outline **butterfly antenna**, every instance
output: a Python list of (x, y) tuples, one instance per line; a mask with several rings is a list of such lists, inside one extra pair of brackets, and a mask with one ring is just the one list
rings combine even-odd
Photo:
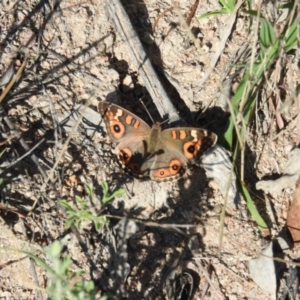
[(155, 123), (149, 111), (142, 100), (141, 98), (140, 101), (142, 104), (147, 113), (151, 120), (153, 124)]
[(165, 124), (163, 123), (169, 122), (170, 118), (167, 118), (167, 119), (161, 122), (160, 125)]
[[(144, 107), (150, 118), (153, 124), (155, 123), (149, 111), (145, 105), (142, 99), (140, 99), (140, 101)], [(160, 125), (165, 124), (163, 123), (169, 122), (170, 118), (167, 118), (167, 119), (163, 121), (160, 123), (158, 124)]]

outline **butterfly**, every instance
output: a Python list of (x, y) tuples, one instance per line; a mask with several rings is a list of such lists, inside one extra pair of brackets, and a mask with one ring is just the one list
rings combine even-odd
[(151, 128), (147, 123), (137, 116), (129, 111), (115, 104), (103, 101), (99, 102), (99, 111), (105, 123), (108, 135), (113, 142), (117, 144), (114, 151), (120, 163), (127, 173), (134, 177), (142, 179), (147, 178), (158, 182), (165, 181), (176, 180), (183, 176), (189, 165), (194, 164), (205, 151), (214, 146), (217, 140), (217, 135), (211, 132), (201, 128), (185, 127), (162, 129), (160, 124), (153, 124)]

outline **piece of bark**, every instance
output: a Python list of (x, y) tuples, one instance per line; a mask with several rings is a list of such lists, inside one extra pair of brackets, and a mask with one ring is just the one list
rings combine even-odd
[(137, 35), (123, 6), (119, 0), (105, 0), (105, 10), (108, 17), (118, 33), (126, 44), (131, 55), (133, 62), (135, 63), (141, 77), (159, 112), (162, 117), (168, 116), (170, 123), (177, 122), (180, 118), (176, 110), (158, 78), (146, 53)]

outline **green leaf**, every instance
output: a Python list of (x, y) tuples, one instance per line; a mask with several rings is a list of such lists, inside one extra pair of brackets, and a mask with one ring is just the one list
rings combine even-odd
[(63, 247), (60, 241), (54, 241), (52, 244), (45, 248), (45, 252), (52, 258), (56, 258), (59, 257), (60, 254), (63, 248)]
[(104, 224), (100, 222), (95, 222), (95, 228), (98, 233), (102, 230)]
[(295, 3), (295, 1), (290, 1), (292, 2), (289, 2), (285, 4), (279, 5), (278, 8), (281, 9), (292, 9)]
[(32, 254), (32, 253), (25, 251), (20, 251), (25, 254), (29, 257), (33, 259), (38, 265), (48, 273), (52, 275), (55, 275), (55, 271), (52, 268), (52, 267), (45, 263), (45, 261), (41, 259), (37, 256)]
[(71, 227), (74, 222), (74, 220), (72, 219), (67, 219), (65, 223), (65, 228), (68, 229)]
[(198, 17), (197, 16), (197, 20), (200, 20), (205, 18), (209, 18), (209, 17), (222, 14), (226, 14), (227, 13), (227, 9), (224, 8), (219, 10), (213, 11), (211, 11), (204, 14)]
[(231, 13), (233, 11), (236, 4), (236, 2), (235, 1), (227, 0), (228, 1), (223, 0), (219, 0), (220, 3), (225, 9), (226, 7), (227, 13)]
[(113, 193), (111, 196), (114, 198), (121, 196), (126, 193), (125, 189), (120, 189), (114, 192)]
[[(93, 281), (86, 281), (84, 278), (84, 272), (81, 270), (77, 270), (74, 272), (70, 272), (72, 260), (70, 256), (66, 256), (61, 259), (63, 244), (59, 241), (55, 241), (54, 243), (44, 249), (45, 253), (48, 254), (49, 259), (51, 262), (51, 267), (38, 257), (26, 251), (21, 251), (36, 261), (47, 273), (47, 277), (50, 277), (49, 284), (46, 290), (48, 294), (48, 299), (59, 300), (57, 299), (63, 300), (67, 299), (74, 300), (88, 300), (99, 299), (95, 294), (95, 286)], [(100, 298), (103, 300), (108, 299), (109, 296), (105, 295)], [(74, 283), (78, 276), (82, 277)]]
[(275, 39), (276, 39), (274, 30), (272, 24), (265, 19), (263, 18), (261, 18), (260, 37), (260, 42), (262, 47), (266, 49), (270, 47), (275, 43)]
[(71, 206), (66, 200), (60, 200), (59, 203), (69, 211), (71, 211), (75, 212), (75, 211)]
[(108, 186), (107, 182), (103, 181), (102, 180), (101, 184), (104, 194), (107, 194), (108, 190)]
[(228, 1), (223, 0), (219, 0), (219, 2), (222, 6), (223, 7), (222, 9), (208, 12), (196, 18), (199, 20), (210, 17), (216, 15), (222, 14), (226, 14), (230, 13), (234, 10), (236, 3), (236, 1), (232, 0), (226, 0)]
[[(237, 114), (239, 106), (241, 100), (245, 89), (250, 77), (249, 72), (247, 72), (245, 76), (242, 79), (240, 83), (237, 88), (235, 95), (233, 97), (231, 102), (234, 116), (237, 116)], [(232, 149), (233, 145), (234, 132), (234, 128), (235, 128), (232, 114), (229, 118), (229, 122), (228, 127), (224, 135), (224, 139), (226, 144), (227, 149)]]
[(263, 229), (268, 229), (268, 226), (260, 215), (249, 193), (246, 187), (240, 182), (240, 189), (244, 198), (246, 202), (247, 207), (252, 217), (260, 228)]
[(75, 278), (84, 274), (84, 271), (82, 270), (77, 270), (73, 272), (72, 273), (69, 277), (70, 279)]
[(79, 204), (84, 207), (85, 205), (85, 201), (80, 197), (76, 195), (75, 197), (75, 201)]
[(286, 52), (292, 50), (295, 46), (296, 48), (298, 40), (297, 36), (299, 29), (299, 23), (297, 19), (294, 19), (291, 25), (287, 29), (285, 33), (284, 34), (285, 48)]
[(254, 17), (258, 17), (259, 15), (258, 11), (252, 10), (246, 10), (242, 11), (246, 14), (247, 14)]
[(124, 189), (120, 189), (116, 191), (111, 195), (104, 195), (103, 199), (102, 200), (102, 204), (106, 205), (112, 202), (112, 200), (116, 197), (118, 197), (124, 194), (125, 192), (125, 190)]
[(250, 96), (247, 101), (244, 108), (244, 121), (247, 127), (249, 125), (251, 118), (252, 115), (254, 110), (256, 101), (256, 97)]
[(92, 186), (88, 185), (85, 185), (85, 189), (88, 195), (91, 196), (93, 195), (93, 190)]
[(83, 220), (90, 220), (94, 218), (92, 214), (89, 212), (85, 210), (79, 212), (79, 217)]

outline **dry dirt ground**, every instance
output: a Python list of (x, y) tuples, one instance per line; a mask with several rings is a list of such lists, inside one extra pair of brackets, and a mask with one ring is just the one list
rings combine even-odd
[[(4, 181), (1, 186), (1, 221), (0, 244), (1, 248), (0, 299), (46, 299), (45, 289), (49, 283), (46, 272), (23, 254), (12, 249), (27, 250), (46, 259), (39, 249), (61, 239), (65, 245), (63, 255), (70, 255), (72, 259), (72, 270), (83, 269), (85, 279), (94, 281), (99, 295), (109, 293), (124, 299), (273, 299), (270, 295), (258, 287), (249, 276), (248, 261), (259, 253), (267, 242), (249, 214), (243, 199), (237, 204), (227, 203), (223, 231), (221, 231), (220, 212), (224, 204), (224, 198), (213, 178), (207, 178), (202, 168), (196, 167), (184, 178), (172, 183), (158, 183), (133, 179), (121, 170), (112, 153), (114, 145), (108, 140), (102, 122), (91, 135), (82, 124), (78, 127), (68, 142), (70, 129), (60, 121), (79, 105), (89, 102), (89, 110), (85, 115), (87, 124), (101, 99), (112, 101), (124, 107), (150, 122), (139, 99), (143, 100), (155, 121), (161, 121), (126, 42), (122, 39), (105, 12), (105, 1), (65, 1), (36, 2), (11, 0), (0, 2), (0, 73), (2, 93), (20, 69), (20, 76), (1, 103), (0, 120), (0, 173)], [(195, 1), (147, 0), (124, 0), (123, 5), (163, 85), (182, 119), (191, 126), (204, 127), (223, 137), (229, 115), (222, 85), (225, 79), (236, 72), (229, 84), (234, 91), (240, 78), (237, 64), (246, 62), (254, 49), (256, 32), (249, 29), (249, 16), (242, 12), (246, 4), (241, 6), (230, 35), (213, 71), (204, 84), (200, 86), (200, 81), (210, 69), (210, 63), (230, 22), (231, 14), (218, 15), (198, 21), (195, 17), (221, 8), (218, 1), (201, 1), (189, 26), (195, 37), (194, 42), (181, 22), (188, 16)], [(288, 208), (293, 196), (292, 188), (265, 196), (254, 189), (260, 178), (282, 173), (291, 150), (298, 142), (297, 127), (290, 123), (298, 112), (297, 103), (291, 103), (284, 116), (285, 124), (278, 139), (273, 138), (279, 133), (274, 105), (267, 91), (258, 102), (256, 114), (249, 132), (245, 165), (245, 179), (248, 189), (254, 192), (254, 201), (270, 228), (270, 239), (282, 232)], [(96, 198), (102, 197), (101, 180), (108, 182), (111, 192), (123, 187), (127, 192), (100, 213), (116, 216), (98, 233), (92, 223), (86, 222), (78, 229), (65, 229), (66, 213), (58, 201), (63, 198), (75, 207), (74, 196), (86, 196), (84, 185), (91, 184)], [(285, 62), (285, 75), (280, 86), (292, 86), (299, 74), (297, 64), (288, 56)], [(279, 27), (285, 19), (274, 15), (274, 4), (265, 3), (261, 8)], [(220, 234), (223, 238), (220, 250)]]

